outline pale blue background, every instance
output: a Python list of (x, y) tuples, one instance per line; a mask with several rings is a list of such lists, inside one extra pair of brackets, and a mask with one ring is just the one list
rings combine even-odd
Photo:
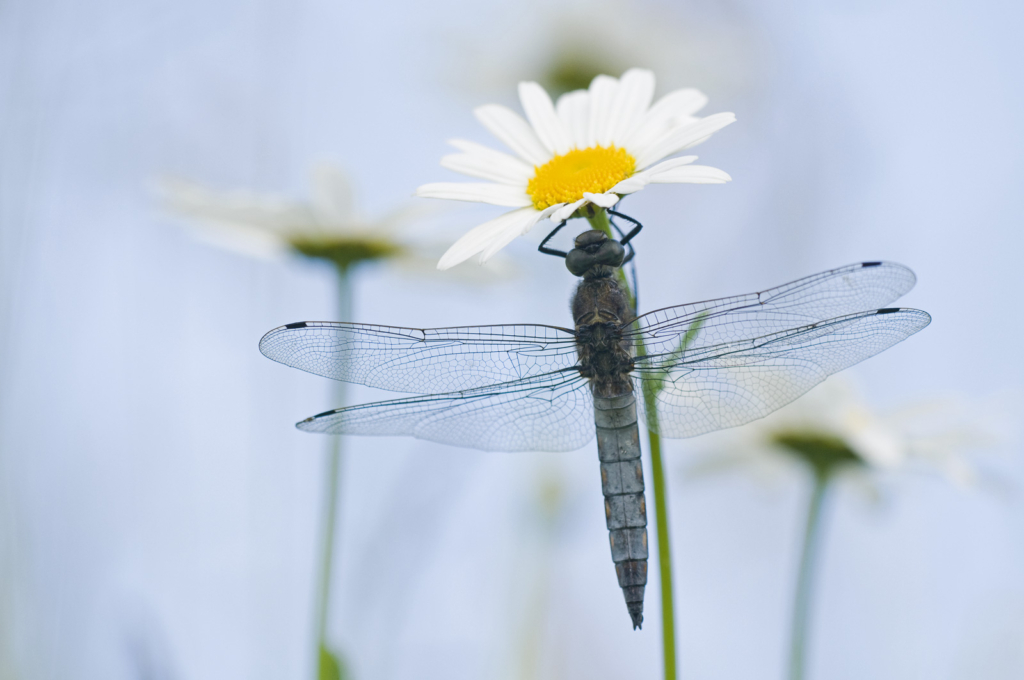
[[(255, 350), (261, 333), (284, 322), (333, 316), (332, 275), (314, 264), (254, 262), (198, 244), (158, 209), (149, 182), (172, 173), (211, 184), (304, 195), (309, 165), (328, 158), (354, 174), (369, 213), (391, 209), (423, 182), (455, 179), (436, 165), (450, 136), (489, 141), (469, 111), (487, 98), (459, 86), (465, 69), (514, 14), (544, 14), (539, 5), (486, 6), (467, 0), (383, 3), (281, 2), (34, 2), (0, 3), (0, 487), (3, 678), (187, 679), (312, 677), (312, 580), (325, 441), (293, 430), (291, 422), (331, 406), (327, 381), (273, 364)], [(744, 86), (722, 86), (712, 65), (694, 65), (692, 83), (712, 96), (709, 112), (733, 110), (740, 121), (697, 150), (704, 162), (728, 170), (735, 180), (725, 187), (655, 186), (624, 206), (648, 225), (640, 245), (644, 308), (745, 292), (860, 259), (893, 259), (914, 267), (920, 283), (904, 302), (934, 314), (928, 331), (854, 371), (881, 407), (952, 390), (974, 403), (1024, 386), (1020, 312), (1024, 155), (1020, 5), (1006, 2), (910, 2), (754, 3), (691, 2), (665, 7), (692, 30), (742, 31)], [(541, 677), (580, 678), (659, 677), (658, 589), (648, 589), (648, 628), (631, 632), (607, 553), (594, 451), (527, 456), (485, 454), (402, 440), (349, 440), (332, 638), (348, 653), (356, 678), (515, 678), (531, 630), (537, 632)], [(813, 679), (1024, 678), (1024, 470), (1012, 439), (994, 466), (1006, 491), (962, 492), (935, 478), (901, 479), (887, 504), (874, 509), (843, 489), (830, 518), (810, 665)], [(680, 473), (691, 444), (668, 445), (682, 678), (781, 678), (801, 508), (807, 492), (797, 478), (768, 492), (741, 476), (685, 483)], [(522, 245), (530, 277), (485, 289), (401, 278), (370, 267), (359, 275), (357, 320), (417, 326), (517, 321), (568, 324), (569, 275)], [(536, 497), (545, 480), (558, 482), (564, 502), (555, 521), (544, 523)], [(486, 209), (451, 216), (459, 230), (497, 213)], [(546, 607), (530, 609), (543, 587), (551, 597)]]

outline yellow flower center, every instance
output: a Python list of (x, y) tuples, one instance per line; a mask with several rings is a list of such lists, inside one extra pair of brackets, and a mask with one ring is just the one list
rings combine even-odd
[(535, 176), (528, 182), (527, 191), (537, 211), (557, 204), (574, 202), (583, 198), (584, 192), (605, 193), (621, 181), (632, 175), (635, 169), (635, 159), (624, 149), (612, 145), (608, 147), (597, 146), (584, 149), (574, 149), (562, 155), (556, 156), (543, 165), (535, 167)]

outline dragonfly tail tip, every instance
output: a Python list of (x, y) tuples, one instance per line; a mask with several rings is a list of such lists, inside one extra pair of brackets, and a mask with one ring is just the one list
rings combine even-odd
[(630, 611), (632, 621), (634, 630), (642, 629), (643, 616), (642, 611)]

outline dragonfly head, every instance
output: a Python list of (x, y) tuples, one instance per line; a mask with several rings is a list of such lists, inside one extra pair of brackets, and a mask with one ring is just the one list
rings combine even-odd
[(565, 258), (566, 266), (573, 275), (585, 278), (601, 278), (611, 276), (615, 269), (622, 265), (625, 255), (625, 248), (617, 241), (608, 237), (604, 232), (597, 230), (589, 230), (577, 236), (574, 243), (574, 247)]

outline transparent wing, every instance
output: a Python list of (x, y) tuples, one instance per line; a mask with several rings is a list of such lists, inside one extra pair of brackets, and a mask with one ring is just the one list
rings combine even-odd
[(828, 376), (881, 352), (926, 327), (931, 317), (923, 311), (910, 309), (881, 309), (841, 317), (755, 338), (657, 355), (637, 357), (635, 373), (639, 388), (656, 392), (657, 429), (664, 437), (685, 438), (747, 423), (770, 413), (799, 397)]
[(909, 291), (917, 280), (911, 270), (899, 264), (884, 262), (867, 262), (847, 266), (813, 275), (762, 292), (665, 308), (642, 315), (623, 333), (643, 342), (648, 354), (671, 352), (677, 348), (683, 336), (697, 323), (700, 329), (687, 345), (694, 349), (762, 336), (849, 314), (885, 307)]
[(353, 406), (318, 414), (297, 424), (298, 428), (306, 431), (334, 434), (412, 436), (440, 443), (491, 451), (565, 451), (578, 449), (591, 440), (595, 433), (592, 396), (587, 381), (574, 370), (566, 370), (482, 388), (444, 394), (434, 394)]
[(393, 391), (425, 394), (463, 390), (512, 381), (571, 367), (576, 364), (575, 335), (570, 329), (541, 325), (476, 326), (429, 329), (417, 329), (341, 322), (298, 322), (271, 330), (260, 340), (260, 351), (270, 359), (321, 376)]

